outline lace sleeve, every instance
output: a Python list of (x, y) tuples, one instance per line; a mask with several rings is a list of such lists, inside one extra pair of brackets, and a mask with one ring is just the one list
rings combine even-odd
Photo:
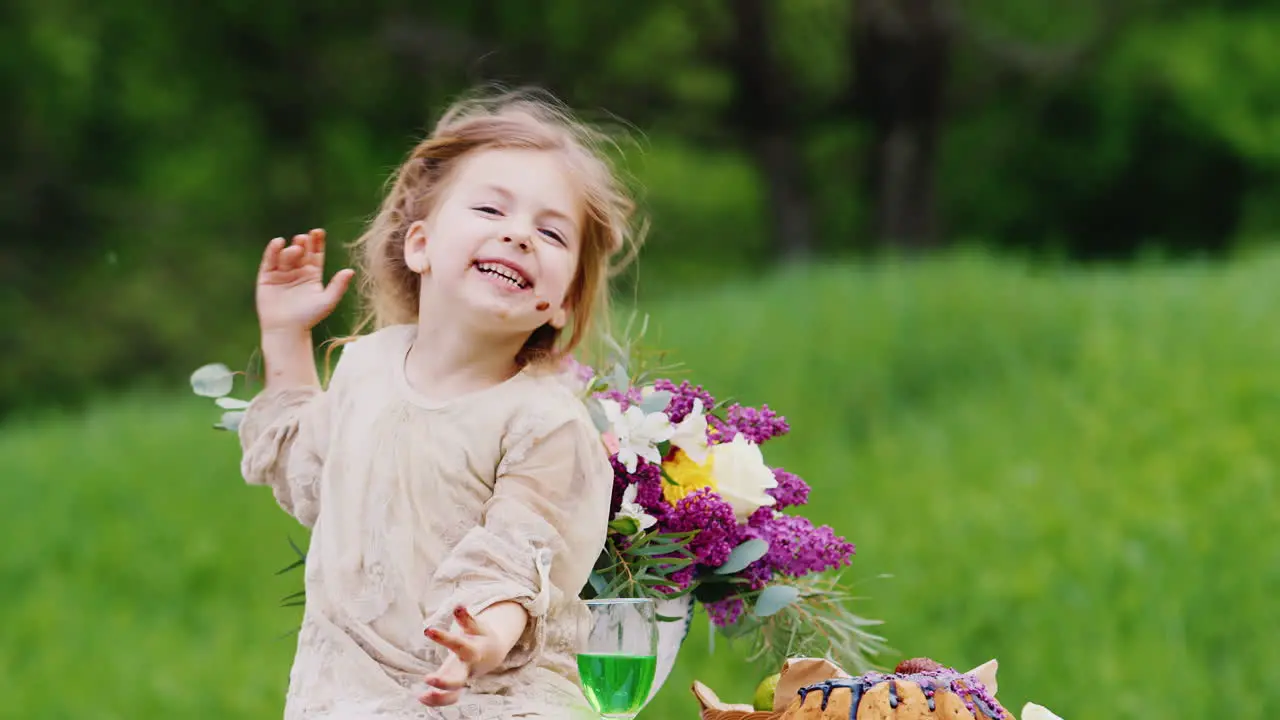
[(497, 470), (494, 494), (483, 509), (482, 523), (469, 531), (442, 564), (432, 581), (437, 595), (446, 599), (427, 620), (427, 626), (454, 627), (450, 611), (460, 604), (475, 614), (501, 601), (516, 601), (529, 613), (529, 622), (523, 634), (496, 673), (516, 669), (542, 654), (546, 639), (545, 622), (549, 609), (576, 598), (603, 546), (612, 489), (612, 473), (608, 459), (589, 420), (576, 417), (556, 423), (526, 417), (527, 431), (514, 433)]
[(243, 418), (238, 432), (243, 453), (241, 467), (243, 478), (248, 484), (270, 486), (278, 504), (307, 528), (313, 527), (319, 513), (319, 484), (327, 432), (326, 395), (319, 387), (312, 387), (261, 393), (252, 401)]

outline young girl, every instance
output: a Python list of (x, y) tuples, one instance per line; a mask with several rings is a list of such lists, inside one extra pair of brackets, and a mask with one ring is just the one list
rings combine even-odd
[[(344, 268), (323, 284), (324, 231), (268, 243), (255, 290), (267, 381), (240, 424), (245, 481), (270, 486), (280, 506), (312, 530), (305, 577), (306, 605), (286, 702), (285, 718), (567, 718), (586, 707), (576, 681), (576, 652), (589, 619), (578, 595), (604, 542), (612, 487), (612, 469), (588, 413), (557, 375), (562, 362), (605, 312), (611, 257), (636, 243), (628, 229), (632, 206), (587, 133), (550, 102), (508, 96), (456, 105), (399, 168), (380, 211), (354, 246), (360, 274)], [(374, 331), (346, 344), (327, 388), (320, 388), (310, 330), (331, 312), (355, 276)]]

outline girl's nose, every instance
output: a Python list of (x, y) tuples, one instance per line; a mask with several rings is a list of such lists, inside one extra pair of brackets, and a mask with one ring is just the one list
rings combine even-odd
[(514, 238), (510, 235), (507, 235), (502, 238), (505, 243), (516, 243), (521, 250), (528, 250), (529, 246), (528, 240), (522, 236), (518, 238)]

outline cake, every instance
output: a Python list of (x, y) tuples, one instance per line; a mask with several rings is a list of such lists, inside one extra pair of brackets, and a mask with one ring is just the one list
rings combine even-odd
[(781, 716), (781, 720), (1012, 720), (1013, 716), (994, 699), (994, 690), (981, 680), (976, 672), (961, 673), (926, 658), (917, 658), (901, 662), (891, 674), (867, 673), (857, 677), (837, 677), (800, 687)]

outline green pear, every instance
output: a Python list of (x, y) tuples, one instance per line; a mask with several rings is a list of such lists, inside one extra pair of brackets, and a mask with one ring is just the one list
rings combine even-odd
[(753, 706), (756, 711), (772, 711), (774, 707), (774, 703), (776, 690), (780, 677), (780, 672), (766, 677), (757, 687), (753, 699)]

